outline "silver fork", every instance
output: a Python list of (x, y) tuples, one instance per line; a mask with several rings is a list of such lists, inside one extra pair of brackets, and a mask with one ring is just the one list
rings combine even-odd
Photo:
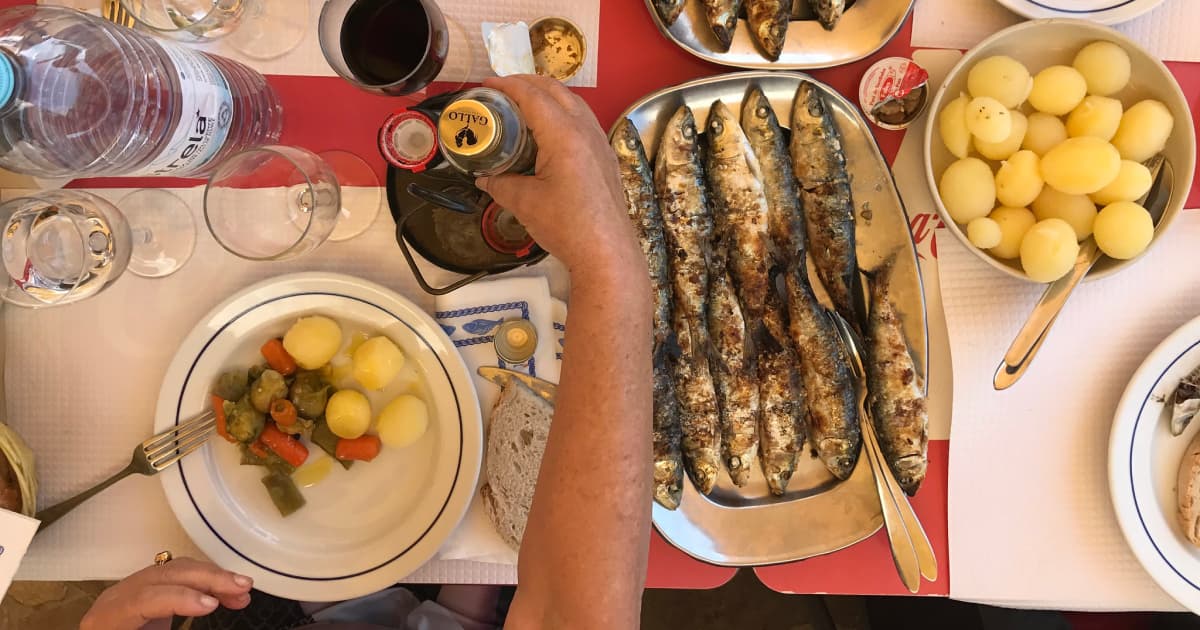
[(69, 499), (37, 513), (36, 517), (40, 522), (39, 531), (43, 530), (82, 503), (133, 473), (152, 476), (173, 465), (205, 444), (215, 430), (215, 416), (212, 410), (154, 436), (135, 447), (130, 464), (122, 470), (91, 488)]
[(836, 312), (827, 311), (837, 330), (843, 346), (850, 360), (850, 366), (859, 382), (858, 404), (861, 415), (861, 430), (866, 454), (874, 476), (895, 565), (903, 583), (910, 592), (917, 593), (921, 577), (933, 582), (937, 577), (937, 560), (924, 529), (891, 471), (881, 450), (869, 406), (865, 404), (867, 395), (866, 376), (861, 352), (862, 342), (844, 318)]
[(101, 7), (101, 14), (105, 19), (122, 26), (129, 28), (134, 28), (136, 22), (134, 17), (125, 8), (120, 0), (102, 0)]

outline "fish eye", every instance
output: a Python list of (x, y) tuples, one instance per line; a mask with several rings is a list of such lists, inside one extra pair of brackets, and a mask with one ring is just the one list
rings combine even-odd
[(760, 118), (767, 118), (769, 110), (765, 105), (758, 107), (755, 112), (756, 116)]
[(690, 140), (695, 137), (696, 132), (694, 127), (691, 125), (687, 125), (683, 127), (682, 131), (683, 139)]
[(633, 138), (627, 138), (625, 142), (626, 147), (631, 150), (636, 149), (637, 141)]
[(710, 124), (710, 127), (713, 132), (718, 135), (722, 134), (724, 126), (722, 121), (718, 119), (714, 119)]

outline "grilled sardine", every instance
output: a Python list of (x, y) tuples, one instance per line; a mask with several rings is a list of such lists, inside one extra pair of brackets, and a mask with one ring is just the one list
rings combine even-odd
[[(760, 349), (757, 361), (760, 409), (759, 425), (761, 464), (770, 491), (776, 495), (783, 495), (795, 470), (804, 439), (804, 420), (805, 409), (804, 390), (799, 387), (796, 356), (790, 348), (790, 342), (771, 344)], [(768, 329), (786, 330), (786, 316), (781, 299), (772, 291), (766, 313)]]
[(927, 404), (922, 380), (917, 374), (903, 331), (903, 325), (890, 298), (895, 259), (890, 259), (870, 277), (871, 308), (866, 331), (866, 367), (870, 409), (884, 457), (902, 489), (909, 495), (914, 495), (925, 477), (927, 466), (928, 421)]
[(764, 57), (771, 61), (778, 60), (784, 46), (792, 9), (792, 0), (745, 0), (746, 14), (752, 38), (759, 47)]
[(814, 294), (804, 265), (790, 265), (785, 273), (785, 283), (788, 300), (792, 338), (796, 351), (800, 354), (801, 372), (808, 413), (808, 442), (833, 476), (843, 480), (849, 477), (855, 466), (862, 445), (857, 406), (856, 383), (833, 322)]
[(673, 382), (680, 407), (681, 444), (685, 467), (697, 490), (703, 494), (711, 492), (719, 475), (721, 463), (719, 412), (713, 381), (706, 356), (693, 342), (691, 327), (686, 321), (680, 309), (674, 309), (672, 315), (680, 351), (679, 355), (673, 362)]
[(671, 286), (662, 218), (655, 195), (652, 172), (637, 130), (627, 118), (618, 123), (611, 142), (617, 158), (629, 216), (635, 227), (648, 265), (653, 293), (654, 375), (653, 436), (655, 499), (667, 509), (677, 509), (681, 496), (683, 471), (680, 440), (679, 407), (671, 377), (670, 354), (678, 351), (671, 326)]
[(759, 400), (756, 379), (746, 352), (746, 323), (736, 297), (722, 258), (717, 256), (718, 264), (711, 277), (710, 290), (709, 331), (713, 341), (712, 375), (715, 381), (719, 404), (722, 435), (721, 444), (725, 462), (735, 486), (744, 486), (748, 481), (758, 447), (758, 426)]
[(753, 86), (743, 101), (741, 116), (741, 124), (760, 166), (762, 174), (764, 191), (768, 205), (768, 229), (774, 245), (770, 266), (777, 264), (785, 266), (794, 262), (802, 255), (805, 247), (804, 218), (790, 154), (788, 150), (787, 140), (769, 100), (758, 86)]
[(727, 51), (731, 44), (738, 20), (738, 14), (743, 0), (702, 0), (707, 22), (718, 41), (722, 51)]
[(837, 24), (845, 10), (846, 0), (808, 0), (811, 7), (818, 17), (818, 20), (826, 30), (833, 30)]
[(665, 25), (669, 27), (674, 23), (681, 13), (685, 4), (685, 0), (654, 0), (654, 5)]
[(854, 206), (839, 132), (816, 86), (806, 81), (801, 84), (794, 102), (792, 117), (791, 157), (803, 201), (808, 249), (812, 254), (817, 274), (830, 297), (836, 310), (855, 326), (863, 321), (861, 296), (855, 297), (858, 278), (856, 251)]

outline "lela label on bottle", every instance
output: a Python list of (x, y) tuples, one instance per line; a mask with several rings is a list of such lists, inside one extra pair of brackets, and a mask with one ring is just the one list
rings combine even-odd
[(215, 64), (203, 54), (169, 43), (161, 43), (173, 63), (180, 84), (181, 116), (163, 150), (144, 168), (130, 175), (137, 176), (182, 176), (198, 171), (218, 153), (228, 135), (233, 116), (233, 98), (229, 85)]

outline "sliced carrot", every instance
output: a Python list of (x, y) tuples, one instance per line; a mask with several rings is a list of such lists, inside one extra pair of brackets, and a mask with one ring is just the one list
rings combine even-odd
[(260, 438), (263, 443), (286, 462), (295, 467), (302, 466), (308, 456), (308, 449), (299, 441), (280, 431), (273, 422), (266, 422)]
[(248, 448), (252, 453), (260, 458), (265, 459), (269, 457), (269, 453), (263, 444), (260, 439), (250, 444)]
[(378, 455), (381, 449), (381, 441), (376, 435), (365, 435), (355, 439), (339, 439), (335, 451), (336, 458), (345, 461), (371, 461)]
[(267, 362), (271, 369), (285, 376), (292, 375), (297, 371), (298, 367), (295, 361), (285, 349), (281, 340), (277, 338), (271, 338), (260, 348), (260, 352)]
[(297, 419), (297, 409), (288, 399), (277, 399), (271, 403), (270, 410), (270, 414), (277, 424), (283, 426), (290, 426), (296, 423)]
[(215, 417), (216, 427), (216, 432), (224, 439), (235, 444), (238, 441), (228, 433), (227, 424), (227, 418), (224, 409), (224, 400), (220, 397), (215, 395), (211, 395), (211, 401)]

